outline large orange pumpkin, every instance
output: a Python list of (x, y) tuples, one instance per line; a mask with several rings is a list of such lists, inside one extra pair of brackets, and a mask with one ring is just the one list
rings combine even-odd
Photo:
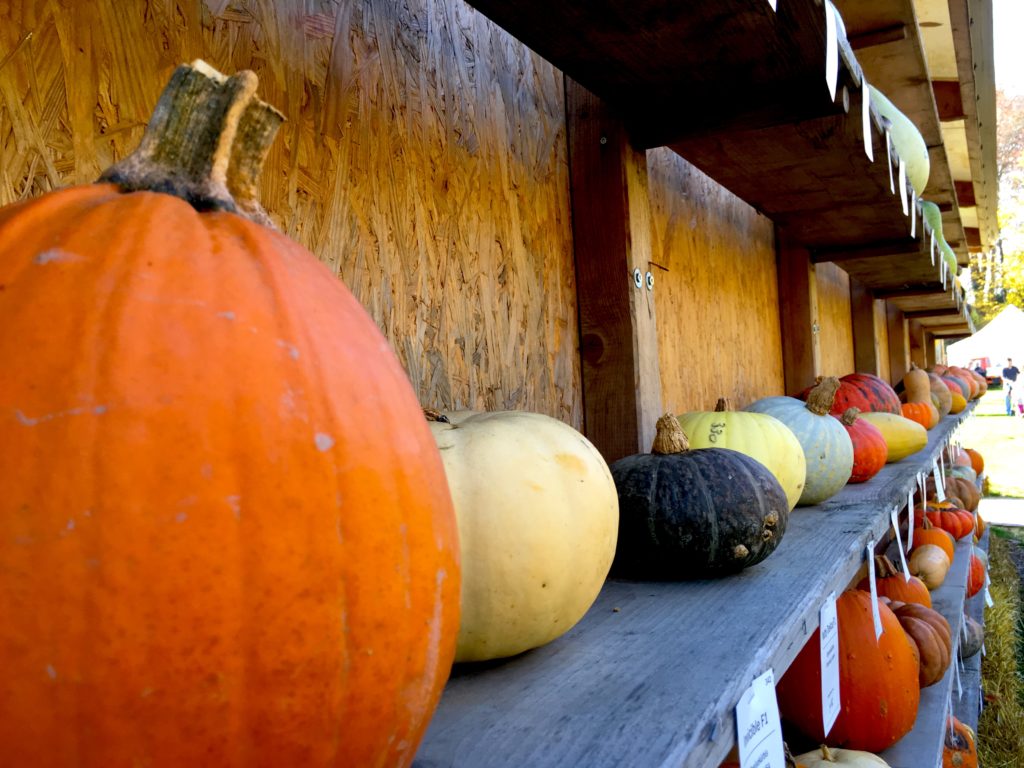
[[(308, 252), (282, 235), (232, 212), (202, 212), (173, 194), (123, 191), (108, 183), (62, 190), (0, 211), (0, 522), (4, 533), (0, 550), (0, 664), (5, 672), (0, 707), (0, 754), (9, 766), (388, 766), (410, 764), (450, 669), (458, 623), (459, 573), (455, 522), (441, 461), (410, 384), (381, 333), (347, 289)], [(253, 94), (256, 78), (248, 72), (228, 80), (199, 66), (177, 70), (142, 143), (143, 155), (117, 171), (125, 182), (152, 157), (182, 163), (208, 177), (175, 185), (200, 208), (235, 207), (217, 194), (250, 184), (277, 123)], [(204, 127), (213, 143), (204, 160), (174, 142)], [(226, 128), (241, 115), (237, 141)]]
[[(915, 648), (891, 610), (883, 604), (878, 605), (884, 631), (876, 643), (871, 607), (871, 594), (860, 590), (846, 590), (836, 602), (839, 636), (839, 664), (841, 711), (826, 740), (831, 745), (876, 752), (886, 749), (911, 730), (915, 721), (920, 697), (918, 660)], [(819, 630), (815, 630), (776, 686), (780, 711), (784, 718), (805, 735), (820, 744), (826, 741), (822, 722), (820, 644)]]

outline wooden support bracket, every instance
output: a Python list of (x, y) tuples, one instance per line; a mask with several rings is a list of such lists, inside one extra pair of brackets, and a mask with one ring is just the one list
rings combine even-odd
[(855, 371), (879, 375), (880, 370), (879, 349), (879, 331), (876, 327), (875, 318), (874, 300), (870, 290), (858, 281), (850, 279), (850, 297)]
[[(606, 103), (568, 77), (565, 86), (571, 182), (571, 194), (583, 381), (584, 431), (608, 462), (651, 448), (657, 416), (661, 415), (661, 393), (654, 292), (645, 279), (651, 258), (651, 224), (645, 153), (630, 144), (623, 122)], [(641, 280), (633, 281), (637, 269)]]

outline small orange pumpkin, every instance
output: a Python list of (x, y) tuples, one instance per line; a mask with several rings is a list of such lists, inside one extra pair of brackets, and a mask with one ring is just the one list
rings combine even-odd
[(949, 717), (947, 722), (943, 753), (943, 768), (978, 768), (978, 758), (974, 734), (972, 730), (955, 717)]
[(976, 450), (971, 448), (964, 449), (970, 458), (971, 467), (972, 467), (978, 476), (982, 475), (984, 471), (985, 465), (983, 456)]
[(913, 540), (914, 548), (928, 544), (936, 545), (941, 548), (952, 563), (955, 550), (955, 541), (952, 534), (932, 524), (928, 517), (917, 517), (915, 521), (919, 527), (915, 527)]
[[(931, 608), (932, 602), (928, 588), (917, 576), (910, 576), (909, 581), (886, 555), (875, 556), (876, 574), (876, 591), (879, 596), (907, 603), (916, 603)], [(870, 578), (864, 578), (857, 585), (858, 589), (870, 591)]]

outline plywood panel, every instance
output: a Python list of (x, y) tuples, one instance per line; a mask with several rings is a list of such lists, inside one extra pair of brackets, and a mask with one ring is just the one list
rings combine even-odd
[(261, 77), (261, 94), (288, 118), (271, 152), (261, 194), (281, 229), (307, 246), (351, 287), (393, 344), (422, 400), (443, 407), (530, 408), (580, 426), (582, 415), (562, 74), (459, 0), (230, 0), (102, 0), (66, 3), (27, 0), (5, 5), (0, 35), (0, 204), (70, 183), (87, 182), (136, 144), (160, 89), (175, 65), (201, 56), (223, 71), (251, 68)]
[(855, 371), (849, 276), (839, 267), (831, 263), (823, 263), (816, 266), (819, 327), (819, 339), (821, 359), (821, 374), (841, 376)]
[(652, 246), (663, 403), (674, 412), (712, 408), (718, 397), (729, 396), (738, 408), (762, 396), (781, 394), (783, 381), (773, 224), (671, 151), (660, 149), (648, 151), (648, 178), (652, 202), (653, 239)]

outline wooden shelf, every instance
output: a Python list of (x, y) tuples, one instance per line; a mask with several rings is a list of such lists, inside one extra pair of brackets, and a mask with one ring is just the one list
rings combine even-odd
[[(931, 593), (934, 608), (946, 618), (954, 632), (953, 661), (942, 680), (922, 690), (917, 718), (913, 729), (897, 743), (879, 755), (893, 768), (918, 768), (941, 765), (945, 723), (948, 714), (951, 694), (956, 698), (954, 666), (961, 636), (957, 631), (964, 606), (971, 549), (973, 537), (966, 537), (958, 542), (955, 548), (954, 560), (943, 584)], [(961, 689), (966, 683), (961, 678)]]
[(847, 39), (839, 36), (840, 71), (838, 99), (831, 99), (825, 80), (825, 5), (818, 0), (786, 0), (775, 12), (762, 0), (729, 0), (681, 5), (665, 0), (613, 0), (597, 3), (575, 0), (554, 4), (537, 0), (508, 3), (497, 0), (468, 0), (478, 9), (599, 97), (621, 116), (633, 144), (642, 148), (668, 146), (780, 226), (797, 243), (809, 249), (817, 261), (849, 260), (872, 289), (907, 288), (943, 292), (938, 265), (932, 263), (920, 220), (913, 238), (909, 218), (903, 215), (899, 196), (891, 193), (883, 130), (875, 112), (871, 121), (876, 162), (870, 162), (863, 149), (861, 68)]
[(926, 449), (886, 468), (868, 483), (848, 486), (822, 506), (796, 508), (778, 549), (764, 562), (726, 579), (677, 583), (609, 580), (584, 620), (557, 641), (511, 659), (478, 665), (456, 665), (420, 750), (414, 766), (604, 766), (716, 766), (735, 742), (734, 706), (752, 680), (770, 666), (781, 675), (817, 626), (818, 611), (825, 595), (845, 589), (862, 563), (867, 542), (881, 540), (890, 526), (890, 510), (903, 507), (919, 473), (928, 473), (950, 434), (971, 411), (947, 418), (932, 432)]

